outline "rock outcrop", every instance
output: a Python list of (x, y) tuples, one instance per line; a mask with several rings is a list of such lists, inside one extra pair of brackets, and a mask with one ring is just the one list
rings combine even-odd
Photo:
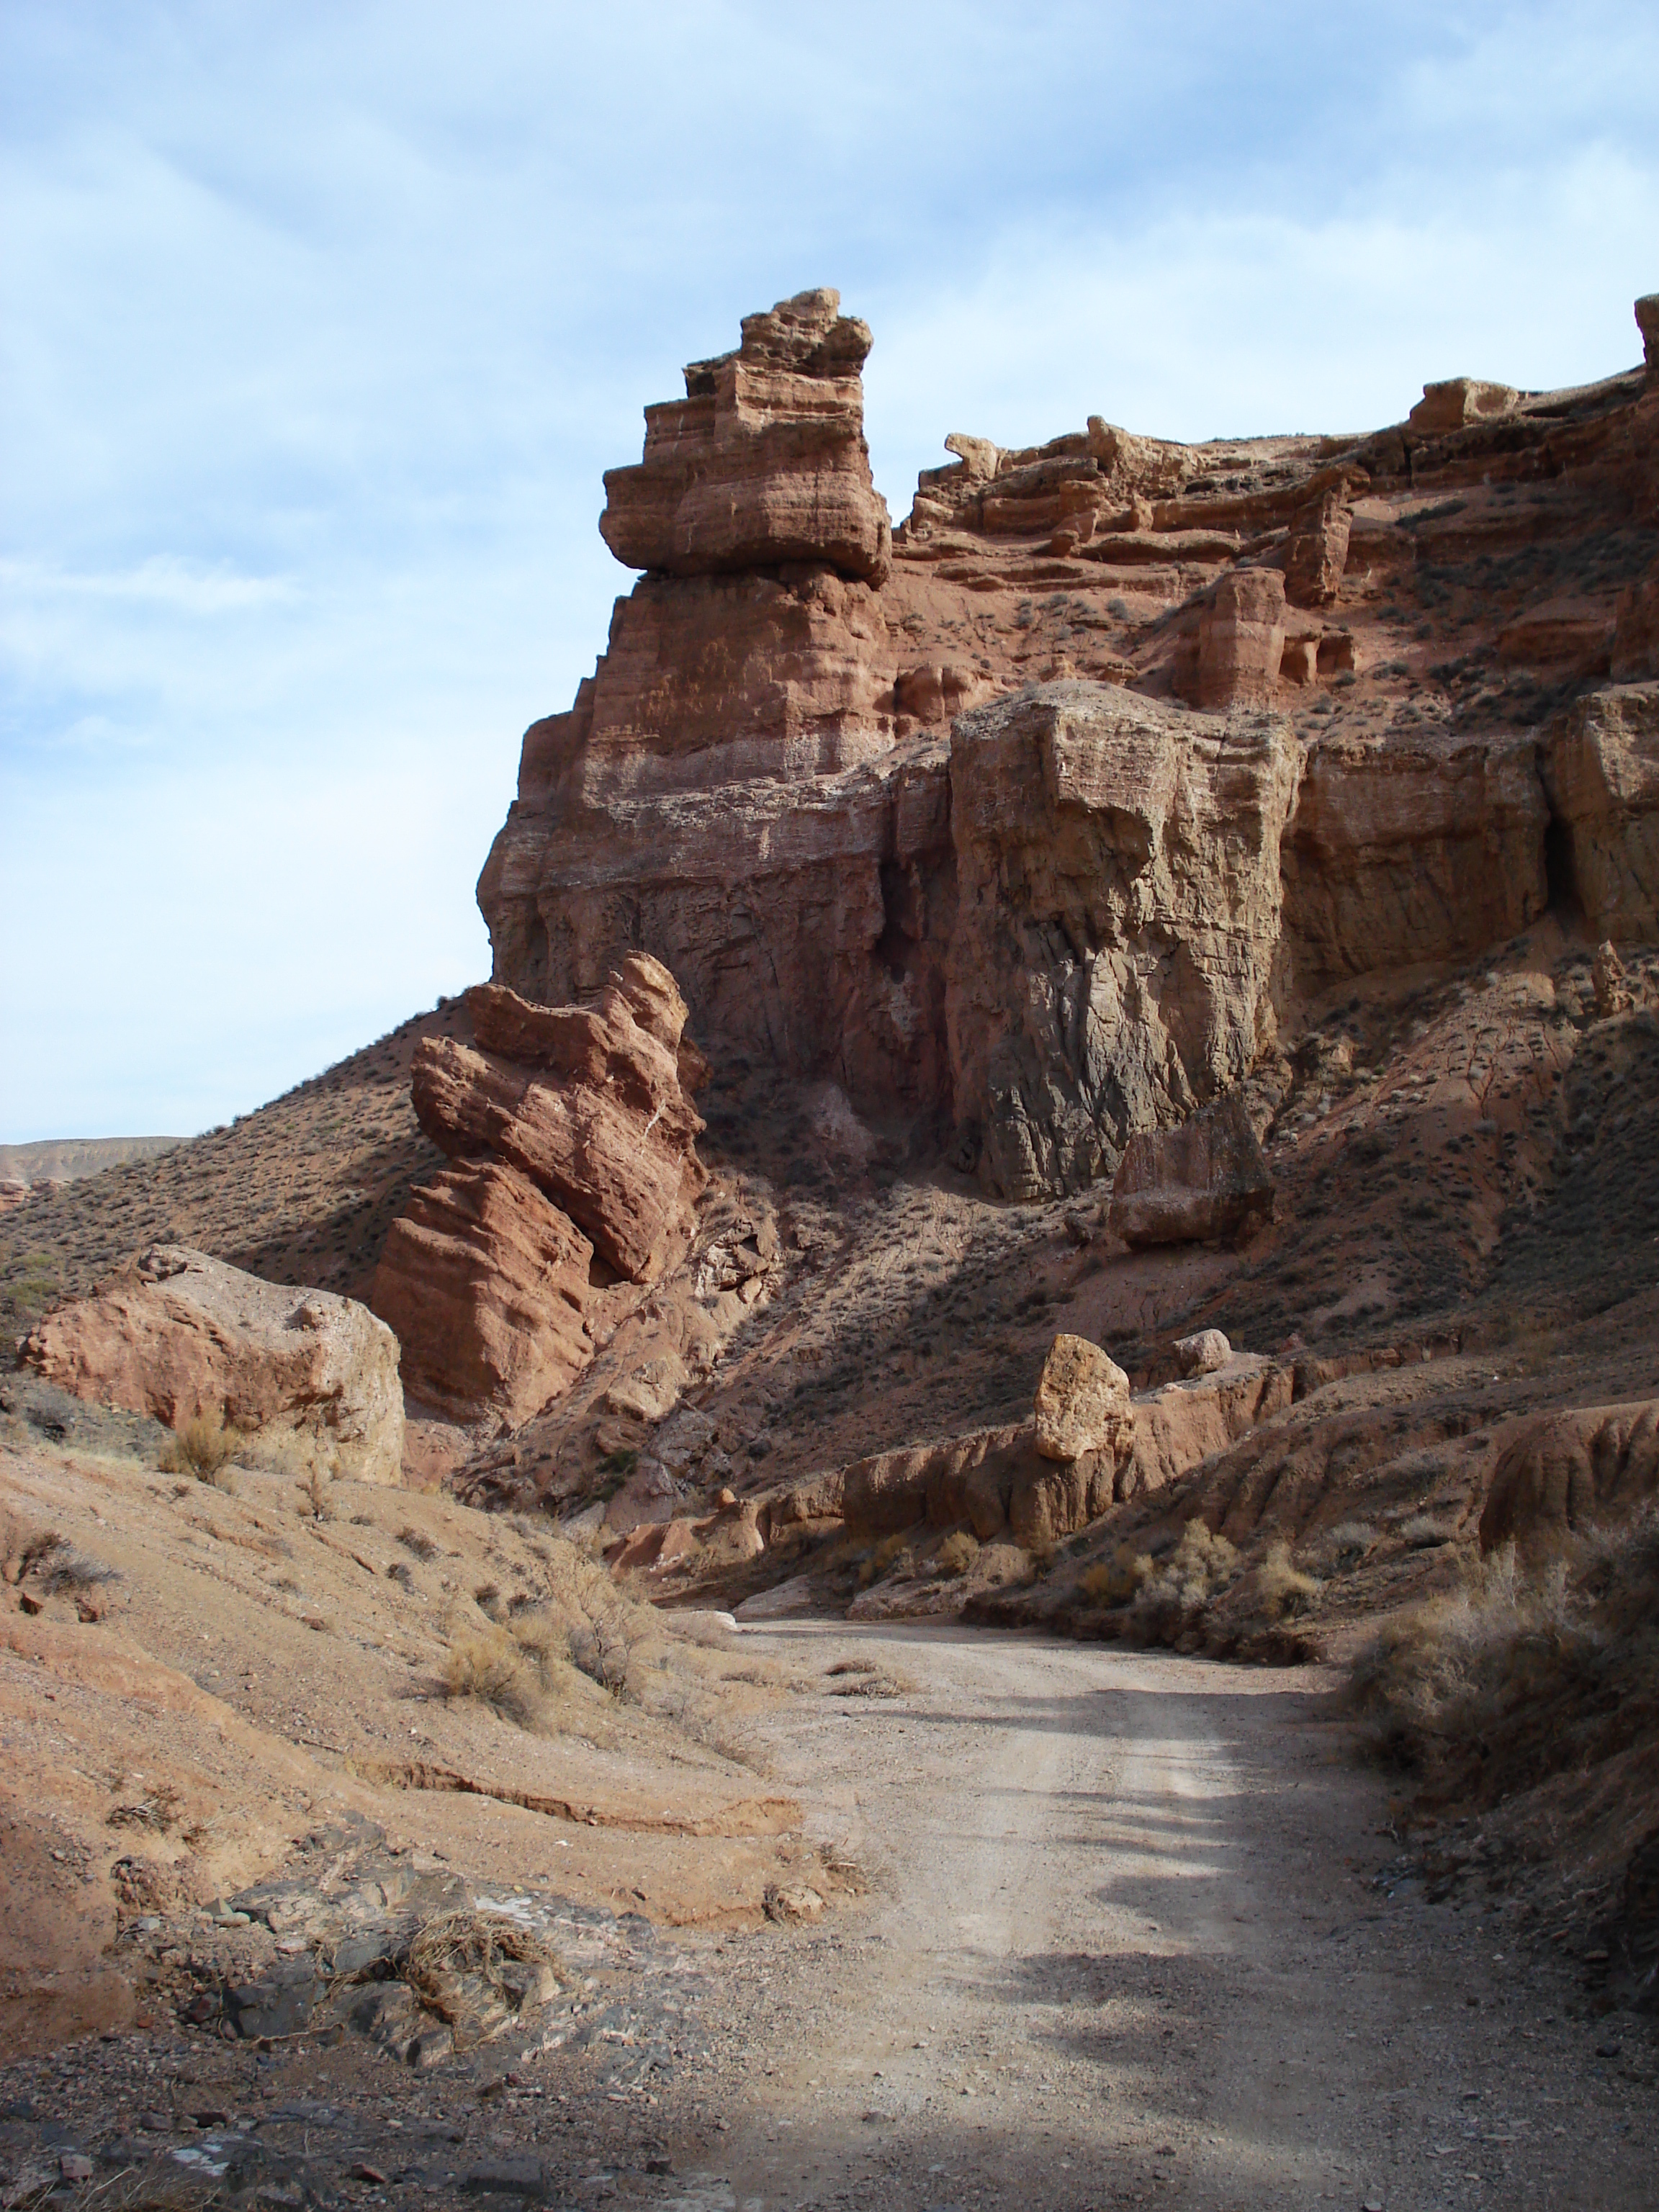
[[(1467, 956), (1528, 926), (1552, 896), (1545, 842), (1553, 812), (1616, 936), (1642, 908), (1645, 803), (1567, 739), (1553, 743), (1549, 793), (1539, 767), (1540, 731), (1577, 691), (1659, 676), (1659, 388), (1649, 366), (1560, 395), (1458, 378), (1430, 386), (1409, 420), (1366, 435), (1174, 442), (1137, 437), (1103, 419), (1028, 448), (955, 432), (891, 537), (865, 457), (860, 372), (870, 336), (826, 291), (746, 319), (736, 352), (688, 368), (685, 398), (648, 410), (645, 459), (607, 477), (606, 542), (646, 574), (615, 611), (608, 649), (572, 707), (526, 732), (518, 796), (479, 882), (498, 982), (541, 1004), (586, 1000), (635, 946), (672, 968), (713, 1059), (838, 1085), (866, 1120), (908, 1120), (1012, 1196), (1066, 1191), (1111, 1171), (1129, 1134), (1182, 1119), (1249, 1066), (1285, 1007), (1347, 975)], [(1650, 366), (1656, 310), (1637, 308)]]
[(1649, 1401), (1551, 1412), (1529, 1418), (1504, 1446), (1493, 1470), (1478, 1528), (1481, 1547), (1487, 1552), (1510, 1543), (1558, 1558), (1572, 1538), (1632, 1515), (1650, 1504), (1659, 1490), (1659, 1401)]
[(872, 342), (867, 325), (840, 315), (838, 294), (820, 289), (743, 319), (741, 346), (732, 353), (686, 367), (686, 398), (648, 407), (642, 462), (605, 472), (607, 507), (599, 526), (607, 544), (625, 565), (659, 574), (690, 576), (799, 562), (827, 562), (837, 570), (878, 585), (891, 564), (890, 526), (884, 502), (873, 489), (862, 429), (860, 371)]
[(1132, 1246), (1245, 1239), (1272, 1217), (1273, 1183), (1242, 1097), (1233, 1093), (1176, 1127), (1138, 1133), (1130, 1139), (1114, 1180), (1109, 1211), (1110, 1230)]
[(592, 1359), (593, 1350), (585, 1322), (593, 1247), (524, 1173), (494, 1160), (468, 1163), (447, 1170), (416, 1194), (387, 1236), (372, 1291), (374, 1308), (398, 1332), (404, 1382), (415, 1401), (464, 1420), (489, 1407), (516, 1425), (564, 1391)]
[(689, 1226), (689, 1212), (707, 1181), (694, 1147), (702, 1125), (681, 1086), (678, 1054), (686, 1011), (665, 969), (636, 954), (592, 1006), (537, 1007), (501, 986), (482, 986), (468, 994), (477, 1049), (445, 1038), (425, 1040), (415, 1055), (410, 1086), (416, 1115), (427, 1133), (453, 1159), (500, 1159), (514, 1167), (574, 1222), (607, 1264), (633, 1281), (647, 1282), (661, 1273), (674, 1233)]
[(1303, 974), (1311, 980), (1452, 957), (1510, 938), (1542, 914), (1548, 897), (1544, 846), (1550, 811), (1536, 771), (1536, 744), (1528, 738), (1464, 738), (1422, 734), (1381, 745), (1334, 738), (1310, 748), (1294, 817), (1283, 842), (1284, 920)]
[(187, 1247), (153, 1247), (106, 1282), (94, 1296), (62, 1306), (39, 1323), (23, 1341), (21, 1359), (47, 1380), (83, 1399), (149, 1415), (173, 1427), (203, 1415), (242, 1432), (249, 1455), (367, 1482), (400, 1481), (404, 1420), (397, 1338), (368, 1308), (336, 1294), (270, 1284)]
[(671, 973), (649, 956), (632, 953), (592, 1005), (554, 1007), (530, 1002), (501, 985), (482, 986), (468, 995), (475, 1045), (429, 1037), (416, 1051), (410, 1087), (417, 1118), (455, 1164), (420, 1190), (389, 1233), (374, 1282), (372, 1303), (403, 1340), (404, 1382), (421, 1402), (459, 1419), (490, 1411), (516, 1425), (562, 1392), (593, 1355), (586, 1318), (595, 1257), (616, 1277), (648, 1284), (686, 1255), (706, 1175), (694, 1147), (702, 1125), (687, 1093), (703, 1069), (685, 1035), (686, 1007)]

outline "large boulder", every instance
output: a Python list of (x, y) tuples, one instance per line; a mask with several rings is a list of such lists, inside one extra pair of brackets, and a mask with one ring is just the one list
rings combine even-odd
[(271, 1284), (185, 1246), (157, 1246), (122, 1268), (91, 1297), (70, 1304), (43, 1319), (23, 1341), (21, 1358), (46, 1379), (82, 1398), (148, 1414), (175, 1428), (200, 1415), (216, 1418), (247, 1433), (250, 1450), (259, 1458), (278, 1455), (358, 1480), (395, 1484), (401, 1480), (404, 1419), (397, 1337), (362, 1304), (331, 1292)]
[(1243, 1239), (1272, 1216), (1273, 1183), (1241, 1094), (1234, 1092), (1175, 1127), (1145, 1132), (1132, 1137), (1116, 1171), (1108, 1213), (1110, 1230), (1132, 1246)]
[(1115, 1458), (1124, 1454), (1133, 1427), (1128, 1378), (1103, 1348), (1076, 1334), (1058, 1334), (1045, 1359), (1035, 1395), (1033, 1419), (1035, 1447), (1042, 1457), (1067, 1464), (1091, 1452), (1110, 1451)]
[(413, 1400), (463, 1419), (490, 1407), (517, 1426), (566, 1389), (592, 1359), (594, 1348), (584, 1320), (593, 1247), (567, 1217), (515, 1168), (496, 1162), (472, 1162), (450, 1168), (414, 1194), (404, 1214), (392, 1224), (375, 1275), (371, 1301), (402, 1342), (402, 1378)]

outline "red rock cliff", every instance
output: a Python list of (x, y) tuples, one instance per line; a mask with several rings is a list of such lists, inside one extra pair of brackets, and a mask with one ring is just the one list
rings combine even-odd
[[(1433, 382), (1405, 422), (1369, 435), (1224, 441), (1192, 447), (1132, 434), (1103, 421), (1025, 450), (955, 433), (890, 538), (862, 440), (860, 370), (870, 333), (817, 291), (745, 319), (737, 352), (686, 370), (687, 398), (647, 410), (644, 459), (606, 476), (605, 541), (643, 576), (615, 611), (608, 649), (571, 708), (526, 732), (518, 794), (478, 886), (500, 981), (544, 1004), (586, 1000), (635, 947), (672, 968), (715, 1063), (738, 1054), (839, 1083), (868, 1115), (937, 1117), (1006, 1193), (1071, 1188), (1112, 1170), (1129, 1133), (1178, 1120), (1244, 1072), (1297, 993), (1372, 967), (1464, 956), (1534, 920), (1552, 896), (1577, 900), (1598, 935), (1659, 936), (1652, 863), (1652, 696), (1659, 672), (1659, 383), (1650, 364), (1571, 393), (1530, 393), (1469, 376)], [(1637, 318), (1650, 354), (1656, 311), (1644, 300)]]

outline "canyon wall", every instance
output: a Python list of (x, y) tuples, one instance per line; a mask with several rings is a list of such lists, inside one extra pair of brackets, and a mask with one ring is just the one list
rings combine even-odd
[(589, 1000), (635, 949), (672, 969), (716, 1071), (744, 1061), (839, 1084), (866, 1116), (928, 1131), (1007, 1196), (1075, 1189), (1112, 1170), (1131, 1133), (1176, 1121), (1240, 1078), (1305, 998), (1369, 970), (1470, 956), (1565, 901), (1601, 936), (1659, 937), (1654, 711), (1659, 659), (1659, 377), (1650, 365), (1570, 393), (1536, 394), (1468, 376), (1435, 382), (1401, 423), (1364, 435), (1178, 443), (1133, 434), (1102, 419), (1033, 448), (953, 433), (896, 530), (870, 478), (860, 377), (871, 333), (822, 290), (744, 319), (736, 352), (687, 368), (685, 398), (648, 408), (643, 459), (606, 474), (605, 543), (642, 576), (615, 609), (608, 648), (570, 708), (526, 732), (518, 793), (479, 882), (498, 983), (544, 1005)]

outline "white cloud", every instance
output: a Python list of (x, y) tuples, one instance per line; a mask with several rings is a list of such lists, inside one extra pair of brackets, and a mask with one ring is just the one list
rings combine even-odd
[(1634, 359), (1630, 299), (1659, 283), (1659, 28), (1649, 7), (1583, 4), (1146, 9), (1128, 0), (915, 0), (802, 16), (755, 0), (629, 0), (606, 9), (392, 0), (222, 8), (189, 0), (102, 11), (16, 0), (0, 16), (7, 253), (0, 276), (1, 592), (0, 1136), (194, 1126), (250, 1104), (485, 966), (471, 885), (512, 790), (518, 732), (568, 697), (603, 645), (611, 596), (628, 584), (596, 537), (602, 469), (638, 453), (642, 404), (675, 391), (680, 362), (732, 344), (742, 312), (825, 281), (875, 325), (867, 411), (878, 478), (898, 512), (953, 427), (1033, 441), (1097, 412), (1165, 433), (1363, 425), (1402, 415), (1426, 377), (1467, 369), (1533, 385), (1579, 380)]

